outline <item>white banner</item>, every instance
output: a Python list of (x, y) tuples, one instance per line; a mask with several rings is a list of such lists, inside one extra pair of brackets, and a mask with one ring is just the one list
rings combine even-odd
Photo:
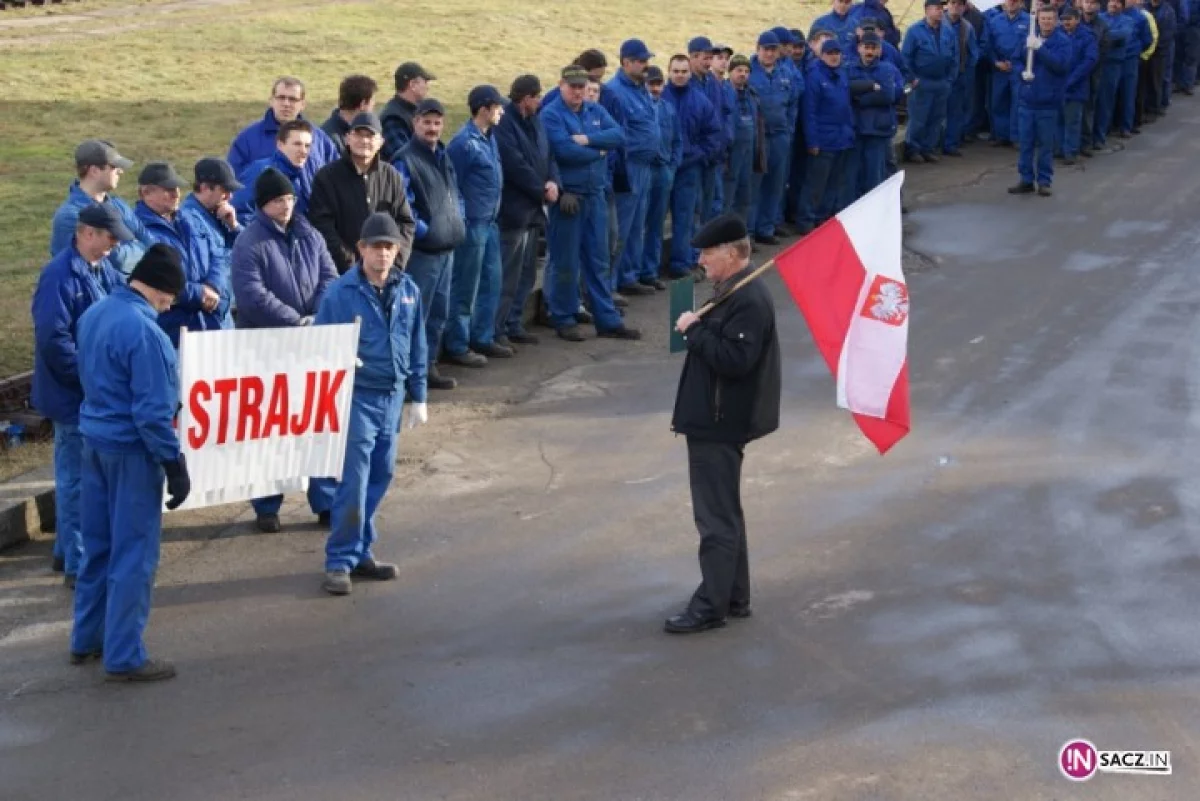
[(358, 322), (351, 324), (268, 329), (181, 332), (179, 355), (182, 407), (178, 416), (178, 432), (192, 483), (191, 493), (180, 509), (193, 509), (305, 489), (308, 477), (341, 477), (345, 451), (358, 342)]

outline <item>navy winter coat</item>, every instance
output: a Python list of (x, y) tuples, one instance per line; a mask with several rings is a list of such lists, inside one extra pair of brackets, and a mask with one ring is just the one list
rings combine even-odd
[(903, 96), (903, 78), (898, 70), (891, 64), (878, 60), (869, 67), (859, 63), (851, 66), (846, 71), (852, 90), (857, 82), (878, 84), (880, 88), (852, 94), (852, 102), (854, 107), (856, 132), (861, 136), (892, 137), (896, 133), (898, 125), (896, 108), (899, 98)]
[(510, 102), (495, 132), (503, 170), (503, 184), (499, 225), (502, 230), (516, 230), (545, 223), (544, 194), (546, 182), (560, 184), (557, 166), (550, 152), (550, 147), (540, 117), (536, 114), (528, 118), (523, 118), (514, 104)]
[(721, 121), (716, 111), (697, 82), (691, 81), (682, 88), (669, 83), (664, 87), (663, 98), (672, 104), (680, 125), (683, 147), (682, 168), (698, 165), (710, 165), (721, 154), (723, 141)]
[(846, 73), (839, 69), (834, 69), (822, 62), (815, 62), (808, 73), (804, 98), (804, 128), (807, 147), (828, 151), (841, 151), (854, 148), (855, 122)]
[(238, 237), (232, 252), (232, 283), (238, 311), (237, 327), (246, 329), (296, 326), (302, 324), (302, 318), (315, 316), (322, 294), (339, 277), (322, 235), (302, 216), (294, 215), (285, 233), (272, 219), (261, 214)]

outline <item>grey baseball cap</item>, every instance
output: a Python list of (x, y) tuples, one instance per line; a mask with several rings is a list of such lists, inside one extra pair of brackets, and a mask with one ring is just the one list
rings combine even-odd
[(370, 244), (381, 242), (386, 242), (399, 245), (403, 242), (402, 234), (396, 222), (392, 216), (384, 212), (375, 212), (366, 219), (361, 229), (360, 240)]
[(139, 186), (155, 186), (167, 189), (181, 189), (188, 185), (184, 178), (180, 177), (169, 163), (163, 162), (150, 162), (142, 170), (138, 179)]
[(81, 143), (75, 150), (75, 161), (77, 166), (95, 166), (102, 167), (111, 166), (126, 170), (132, 167), (134, 162), (120, 155), (113, 144), (105, 140), (91, 139)]

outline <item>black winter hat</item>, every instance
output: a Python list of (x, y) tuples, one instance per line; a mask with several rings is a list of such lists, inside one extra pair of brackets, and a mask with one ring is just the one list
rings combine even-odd
[(696, 234), (691, 243), (692, 248), (703, 249), (710, 248), (747, 239), (748, 233), (746, 226), (741, 217), (733, 213), (729, 213), (718, 217), (710, 221)]
[(153, 245), (147, 250), (130, 275), (130, 281), (137, 280), (153, 288), (176, 297), (184, 291), (186, 281), (179, 252), (168, 245), (159, 243)]
[(280, 171), (273, 167), (268, 167), (257, 178), (254, 185), (256, 207), (261, 208), (271, 201), (284, 195), (295, 195), (294, 187), (288, 178)]

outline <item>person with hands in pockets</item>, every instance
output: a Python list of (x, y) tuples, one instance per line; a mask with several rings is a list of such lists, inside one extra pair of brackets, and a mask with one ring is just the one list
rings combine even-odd
[(321, 302), (315, 324), (321, 325), (361, 322), (344, 466), (333, 496), (331, 530), (326, 547), (324, 590), (332, 595), (348, 595), (352, 590), (352, 579), (383, 581), (397, 578), (397, 566), (375, 560), (373, 547), (378, 535), (373, 518), (392, 480), (403, 404), (406, 396), (413, 402), (408, 427), (427, 423), (427, 344), (420, 292), (415, 282), (394, 262), (405, 239), (392, 215), (376, 211), (365, 220), (357, 247), (360, 260), (332, 285)]

